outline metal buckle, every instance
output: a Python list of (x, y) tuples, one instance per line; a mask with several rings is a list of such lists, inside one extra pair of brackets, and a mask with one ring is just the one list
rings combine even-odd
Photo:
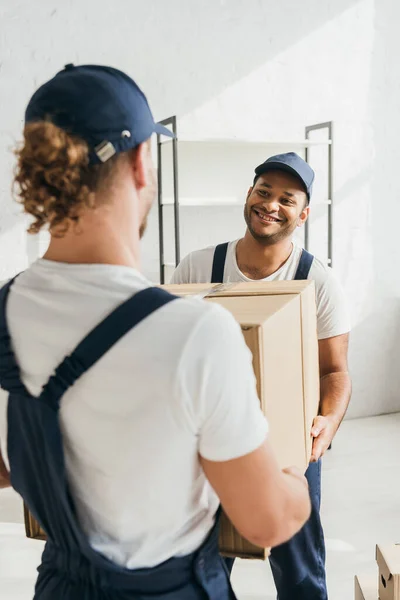
[(111, 142), (107, 141), (103, 141), (98, 145), (94, 149), (96, 154), (100, 160), (100, 161), (104, 163), (117, 153), (116, 152), (115, 148)]

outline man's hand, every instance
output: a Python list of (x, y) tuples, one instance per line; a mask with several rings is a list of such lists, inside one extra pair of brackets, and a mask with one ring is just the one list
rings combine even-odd
[(311, 434), (314, 439), (313, 442), (312, 454), (310, 462), (316, 462), (323, 456), (330, 445), (335, 435), (339, 425), (337, 421), (327, 416), (317, 416), (314, 420)]
[(11, 486), (10, 476), (6, 468), (6, 467), (0, 451), (0, 489), (6, 488)]
[(0, 474), (0, 490), (6, 488), (11, 487), (11, 483), (9, 478), (7, 477), (8, 478), (2, 477)]

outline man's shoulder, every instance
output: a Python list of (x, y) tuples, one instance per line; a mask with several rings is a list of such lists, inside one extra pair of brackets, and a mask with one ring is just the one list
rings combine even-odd
[(192, 265), (208, 263), (212, 260), (217, 246), (213, 245), (214, 246), (208, 246), (204, 248), (193, 251), (188, 254), (187, 258), (189, 258), (192, 264)]
[(188, 254), (186, 258), (190, 258), (192, 265), (201, 264), (212, 261), (216, 250), (220, 246), (227, 246), (227, 251), (235, 244), (237, 240), (233, 240), (235, 241), (230, 241), (216, 245), (208, 246), (204, 248), (197, 250), (193, 251)]
[(196, 297), (185, 296), (172, 304), (168, 318), (170, 323), (175, 324), (174, 329), (174, 335), (179, 337), (182, 341), (182, 348), (195, 348), (196, 360), (209, 354), (210, 348), (214, 346), (218, 340), (223, 339), (232, 335), (232, 331), (236, 331), (239, 327), (232, 314), (225, 309), (220, 304), (205, 301)]
[(334, 337), (350, 332), (350, 320), (345, 293), (343, 288), (333, 269), (318, 258), (314, 258), (313, 263), (310, 270), (309, 279), (314, 281), (315, 285), (317, 306), (318, 330), (318, 339), (324, 339)]
[(185, 256), (178, 266), (172, 278), (172, 283), (208, 283), (211, 281), (211, 277), (214, 254), (217, 246), (213, 245), (192, 252)]
[(345, 301), (345, 297), (343, 287), (334, 269), (333, 269), (323, 261), (314, 256), (314, 259), (311, 266), (308, 279), (314, 281), (316, 290), (317, 302), (324, 298), (328, 301), (340, 302), (338, 300)]
[(333, 279), (336, 279), (333, 269), (320, 259), (316, 256), (314, 256), (311, 266), (308, 279), (314, 280), (316, 287), (320, 287), (324, 285)]

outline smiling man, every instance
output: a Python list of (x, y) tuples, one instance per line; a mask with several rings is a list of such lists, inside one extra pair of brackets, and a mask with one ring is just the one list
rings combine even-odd
[(310, 519), (299, 533), (288, 542), (274, 549), (270, 559), (279, 600), (326, 600), (325, 551), (323, 532), (319, 514), (321, 490), (321, 458), (329, 446), (345, 414), (351, 396), (351, 385), (347, 363), (348, 340), (350, 328), (347, 308), (343, 291), (332, 270), (293, 242), (293, 234), (297, 228), (303, 226), (309, 215), (309, 207), (315, 174), (309, 165), (294, 152), (271, 157), (256, 168), (254, 181), (247, 194), (244, 213), (247, 229), (243, 239), (193, 252), (182, 261), (173, 275), (172, 283), (238, 282), (311, 279), (315, 281), (316, 291), (321, 390), (319, 416), (315, 419), (311, 433), (314, 438), (311, 462), (306, 473), (309, 484), (313, 507)]

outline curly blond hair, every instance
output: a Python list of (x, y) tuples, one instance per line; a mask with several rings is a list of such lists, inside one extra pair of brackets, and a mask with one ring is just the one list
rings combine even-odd
[(95, 191), (106, 183), (114, 169), (118, 156), (114, 156), (104, 164), (89, 165), (89, 148), (85, 141), (70, 134), (48, 121), (39, 121), (25, 126), (23, 145), (15, 151), (18, 160), (14, 180), (14, 188), (17, 201), (22, 204), (25, 212), (35, 218), (28, 229), (29, 233), (38, 233), (44, 226), (48, 226), (51, 233), (60, 236), (65, 234), (72, 223), (77, 223), (83, 210), (95, 208)]

